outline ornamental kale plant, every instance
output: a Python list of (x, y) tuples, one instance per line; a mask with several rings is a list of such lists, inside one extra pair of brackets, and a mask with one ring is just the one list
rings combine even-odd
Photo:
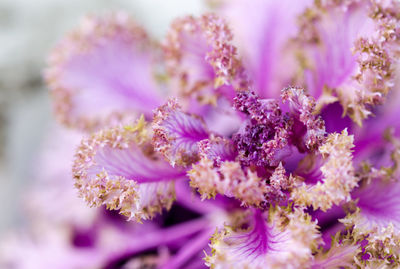
[[(63, 125), (76, 130), (83, 138), (74, 151), (71, 176), (66, 172), (56, 181), (62, 191), (72, 179), (79, 196), (91, 207), (100, 208), (90, 211), (80, 204), (71, 214), (47, 213), (46, 218), (65, 216), (60, 220), (69, 232), (66, 239), (55, 233), (57, 255), (50, 264), (46, 255), (40, 257), (35, 264), (19, 260), (13, 262), (20, 268), (87, 268), (400, 268), (400, 91), (398, 63), (400, 58), (400, 2), (396, 0), (251, 0), (235, 0), (214, 2), (213, 12), (197, 17), (189, 16), (175, 19), (162, 42), (155, 41), (125, 13), (88, 17), (59, 43), (50, 54), (45, 76), (52, 98), (56, 117)], [(58, 197), (46, 207), (65, 212), (72, 204), (60, 206), (61, 199), (72, 200), (72, 195)], [(59, 160), (75, 145), (72, 138), (59, 147)], [(58, 127), (59, 136), (72, 137), (71, 132)], [(75, 214), (84, 214), (84, 223), (73, 222)], [(38, 253), (28, 247), (22, 248), (14, 246), (29, 253)], [(53, 246), (44, 242), (43, 247)]]

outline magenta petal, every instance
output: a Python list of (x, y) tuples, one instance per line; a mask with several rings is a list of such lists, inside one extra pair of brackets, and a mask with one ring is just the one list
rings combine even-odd
[(89, 208), (82, 200), (77, 197), (76, 192), (71, 183), (72, 174), (71, 165), (75, 151), (82, 137), (82, 133), (64, 128), (56, 124), (48, 132), (42, 145), (43, 149), (36, 157), (34, 161), (34, 171), (31, 176), (32, 182), (31, 189), (24, 199), (24, 205), (28, 216), (35, 222), (42, 222), (53, 226), (69, 224), (78, 229), (86, 229), (96, 221), (100, 211), (93, 208)]
[(354, 122), (361, 126), (363, 120), (372, 115), (372, 107), (383, 104), (385, 97), (393, 87), (394, 81), (395, 61), (398, 50), (398, 38), (395, 32), (399, 24), (398, 14), (399, 4), (395, 1), (391, 1), (387, 8), (381, 1), (362, 2), (326, 2), (316, 5), (308, 11), (309, 16), (302, 16), (302, 33), (298, 39), (306, 42), (301, 43), (306, 52), (304, 56), (308, 61), (305, 68), (305, 79), (307, 87), (314, 96), (319, 97), (319, 106), (339, 100), (344, 109), (344, 114), (348, 114)]
[(171, 99), (164, 105), (158, 108), (154, 113), (153, 128), (154, 132), (153, 141), (156, 150), (163, 154), (172, 166), (178, 165), (187, 166), (197, 161), (198, 159), (198, 149), (197, 142), (198, 142), (209, 137), (209, 134), (204, 122), (201, 118), (195, 115), (191, 115), (183, 112), (176, 99)]
[(55, 109), (60, 121), (68, 125), (80, 128), (91, 129), (115, 119), (120, 120), (128, 113), (136, 115), (142, 113), (151, 117), (151, 110), (159, 105), (162, 99), (156, 84), (154, 74), (154, 47), (148, 38), (144, 30), (133, 23), (126, 14), (117, 13), (112, 15), (103, 17), (89, 17), (83, 20), (79, 28), (64, 39), (54, 50), (49, 59), (49, 67), (46, 72), (46, 79), (52, 91)]
[(238, 258), (248, 259), (253, 260), (265, 254), (269, 251), (274, 251), (274, 237), (277, 235), (270, 234), (271, 232), (262, 216), (260, 211), (256, 211), (254, 218), (253, 226), (251, 230), (243, 234), (239, 235), (232, 236), (226, 239), (227, 245), (237, 245), (231, 250), (236, 254)]
[(77, 151), (73, 168), (73, 175), (76, 181), (75, 185), (84, 199), (92, 206), (106, 205), (110, 209), (115, 209), (130, 219), (134, 218), (138, 220), (151, 218), (163, 209), (171, 206), (175, 196), (174, 184), (173, 180), (185, 176), (184, 171), (174, 169), (159, 155), (153, 150), (148, 134), (149, 130), (142, 117), (136, 126), (127, 126), (104, 130), (92, 135), (89, 139), (83, 140)]
[(314, 98), (306, 94), (304, 90), (299, 88), (290, 87), (282, 90), (282, 100), (289, 103), (290, 109), (294, 119), (293, 131), (296, 135), (293, 139), (300, 151), (309, 150), (314, 150), (320, 146), (324, 140), (326, 134), (325, 127), (325, 123), (320, 116), (315, 115), (315, 102)]
[(298, 31), (297, 26), (297, 16), (301, 14), (305, 8), (311, 1), (272, 0), (268, 1), (260, 0), (253, 1), (239, 0), (233, 1), (228, 1), (222, 6), (222, 11), (227, 17), (238, 45), (239, 54), (243, 56), (244, 65), (249, 74), (251, 80), (254, 84), (254, 90), (263, 98), (275, 98), (279, 96), (279, 90), (288, 85), (290, 76), (295, 72), (295, 59), (294, 55), (284, 49), (290, 38), (295, 37)]
[(231, 140), (218, 137), (212, 137), (202, 141), (198, 143), (200, 150), (200, 154), (202, 158), (206, 158), (213, 161), (215, 166), (220, 166), (221, 162), (228, 161), (234, 161), (237, 156), (237, 150)]
[(207, 14), (197, 18), (190, 16), (177, 19), (172, 24), (164, 43), (164, 50), (168, 68), (172, 80), (173, 88), (177, 89), (177, 94), (181, 97), (186, 98), (189, 103), (193, 101), (200, 104), (215, 104), (219, 96), (225, 96), (228, 98), (233, 96), (233, 90), (232, 83), (237, 77), (242, 70), (240, 62), (236, 58), (236, 48), (230, 44), (232, 39), (232, 35), (224, 20), (213, 14)]
[(136, 145), (131, 145), (130, 147), (121, 149), (110, 146), (104, 146), (99, 148), (93, 158), (94, 165), (88, 170), (88, 174), (95, 175), (105, 170), (110, 175), (117, 177), (123, 177), (129, 180), (133, 180), (139, 183), (147, 183), (173, 179), (183, 173), (180, 173), (172, 167), (159, 156), (148, 156), (153, 153), (144, 151), (151, 150), (149, 145), (146, 146), (150, 148), (141, 148)]
[(347, 116), (343, 117), (343, 108), (338, 101), (328, 105), (321, 110), (321, 114), (320, 114), (325, 123), (326, 130), (328, 133), (339, 132), (342, 130), (347, 128), (349, 131), (349, 133), (353, 133), (353, 128), (354, 126), (352, 120)]
[(306, 268), (312, 258), (312, 253), (311, 248), (319, 239), (315, 224), (308, 219), (302, 212), (298, 211), (292, 212), (287, 215), (286, 222), (279, 214), (279, 212), (283, 213), (280, 208), (270, 209), (269, 215), (255, 209), (253, 214), (243, 213), (241, 218), (237, 218), (231, 223), (226, 223), (224, 228), (216, 232), (211, 240), (212, 255), (206, 257), (206, 265), (211, 266), (218, 266), (221, 268)]
[[(378, 107), (373, 111), (375, 116), (364, 120), (363, 127), (355, 126), (354, 131), (356, 148), (354, 153), (356, 161), (363, 161), (367, 159), (376, 167), (380, 167), (381, 165), (386, 166), (390, 163), (390, 153), (384, 154), (384, 156), (380, 156), (383, 147), (387, 152), (387, 148), (384, 135), (388, 129), (392, 129), (393, 135), (400, 137), (400, 122), (398, 118), (400, 114), (400, 73), (397, 72), (397, 81), (393, 90), (388, 96), (384, 105)], [(373, 157), (378, 155), (378, 158)]]
[(229, 100), (220, 98), (218, 101), (216, 106), (204, 106), (202, 111), (191, 109), (188, 111), (195, 111), (198, 115), (203, 117), (209, 129), (214, 133), (229, 137), (240, 128), (242, 121), (241, 115), (239, 115), (236, 111), (232, 110), (231, 101), (233, 97)]
[(313, 74), (313, 82), (309, 81), (308, 87), (310, 91), (314, 96), (318, 97), (322, 95), (324, 86), (328, 86), (330, 88), (334, 88), (338, 87), (355, 72), (356, 64), (356, 58), (352, 51), (353, 44), (357, 35), (360, 30), (360, 25), (365, 17), (357, 16), (358, 13), (349, 9), (346, 13), (337, 12), (329, 16), (320, 22), (317, 28), (320, 33), (324, 48), (319, 49), (315, 48), (312, 55), (314, 57), (315, 65), (315, 74)]
[(350, 204), (349, 208), (353, 212), (348, 214), (345, 218), (340, 220), (347, 228), (352, 230), (353, 238), (357, 238), (363, 240), (361, 243), (363, 252), (361, 258), (371, 264), (375, 261), (388, 264), (391, 263), (397, 263), (400, 221), (400, 186), (396, 172), (397, 165), (391, 168), (383, 168), (379, 170), (372, 168), (365, 165), (359, 173), (363, 179), (361, 187), (351, 195), (355, 202)]
[(353, 141), (354, 139), (352, 135), (348, 135), (346, 128), (340, 133), (333, 133), (328, 136), (323, 144), (319, 148), (319, 156), (307, 155), (298, 167), (297, 174), (303, 176), (306, 180), (298, 184), (291, 193), (292, 199), (298, 204), (306, 206), (313, 206), (314, 210), (318, 208), (325, 211), (331, 208), (334, 204), (339, 205), (344, 202), (347, 202), (351, 200), (350, 192), (358, 185), (359, 178), (355, 174), (355, 170), (353, 164), (352, 148), (354, 147)]
[(353, 199), (358, 199), (357, 205), (360, 210), (359, 215), (355, 224), (357, 229), (361, 229), (365, 231), (369, 230), (371, 231), (377, 229), (381, 231), (391, 225), (397, 230), (400, 229), (400, 182), (397, 180), (386, 180), (382, 178), (374, 178), (372, 182), (363, 188), (357, 191), (352, 195)]

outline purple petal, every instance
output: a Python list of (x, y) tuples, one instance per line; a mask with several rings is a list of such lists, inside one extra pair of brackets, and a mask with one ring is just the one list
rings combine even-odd
[(347, 228), (352, 230), (353, 238), (357, 238), (362, 240), (362, 259), (369, 263), (374, 264), (374, 262), (389, 263), (398, 263), (398, 257), (397, 255), (398, 249), (400, 221), (400, 209), (399, 205), (400, 201), (400, 185), (398, 179), (400, 175), (396, 175), (397, 164), (391, 168), (383, 168), (379, 170), (365, 166), (359, 173), (359, 177), (363, 179), (360, 188), (352, 194), (352, 198), (356, 201), (348, 207), (351, 211), (345, 218), (340, 220)]
[(211, 240), (212, 255), (205, 258), (207, 266), (219, 266), (222, 268), (282, 268), (286, 266), (288, 268), (307, 268), (307, 264), (311, 261), (312, 256), (310, 247), (317, 243), (319, 236), (316, 229), (315, 223), (309, 221), (302, 212), (290, 212), (285, 224), (283, 218), (278, 214), (283, 209), (278, 208), (273, 210), (268, 214), (255, 210), (254, 214), (242, 213), (241, 218), (236, 218), (234, 222), (227, 223), (224, 228), (216, 232)]
[(297, 23), (297, 16), (301, 14), (311, 1), (270, 0), (270, 1), (259, 0), (253, 1), (235, 0), (233, 1), (228, 1), (223, 5), (222, 11), (227, 17), (238, 45), (238, 49), (244, 60), (244, 65), (254, 86), (254, 90), (263, 98), (275, 98), (279, 96), (279, 90), (288, 85), (292, 76), (294, 75), (296, 63), (295, 55), (288, 50), (286, 46), (290, 38), (295, 37), (298, 31)]
[(232, 110), (231, 101), (233, 97), (229, 100), (220, 98), (218, 101), (216, 106), (208, 105), (210, 106), (202, 106), (202, 110), (197, 110), (196, 112), (195, 107), (187, 111), (195, 111), (195, 113), (203, 117), (209, 129), (213, 132), (224, 136), (229, 137), (239, 129), (243, 119), (242, 118), (237, 111)]
[(354, 127), (352, 120), (347, 116), (343, 116), (343, 108), (338, 101), (333, 103), (326, 106), (321, 110), (321, 114), (320, 114), (325, 123), (325, 125), (327, 133), (339, 132), (347, 128), (349, 132), (349, 133), (353, 133), (353, 125)]
[(213, 161), (215, 166), (220, 166), (221, 162), (228, 161), (234, 161), (237, 156), (237, 151), (232, 141), (228, 139), (213, 136), (209, 139), (204, 140), (198, 143), (201, 157), (209, 159)]
[(88, 17), (82, 21), (80, 27), (65, 38), (53, 51), (49, 59), (49, 67), (46, 72), (46, 80), (52, 92), (56, 114), (62, 123), (83, 129), (91, 129), (99, 127), (103, 124), (123, 119), (128, 114), (136, 115), (142, 113), (151, 117), (151, 110), (161, 104), (162, 98), (158, 90), (153, 73), (154, 71), (153, 47), (144, 30), (136, 25), (123, 13), (117, 13), (109, 16), (99, 17)]
[(202, 119), (194, 115), (190, 115), (182, 111), (181, 108), (175, 99), (170, 99), (166, 104), (160, 107), (154, 112), (153, 127), (154, 132), (153, 141), (156, 150), (163, 154), (173, 167), (177, 164), (181, 166), (187, 166), (197, 161), (198, 159), (198, 149), (197, 142), (198, 142), (209, 137), (209, 133)]
[(239, 74), (242, 70), (240, 62), (236, 58), (236, 51), (235, 47), (231, 45), (232, 36), (224, 20), (212, 14), (207, 14), (196, 18), (190, 16), (178, 19), (174, 21), (164, 43), (164, 51), (173, 85), (172, 88), (177, 88), (177, 95), (186, 99), (190, 106), (192, 102), (202, 104), (216, 104), (218, 98), (222, 95), (228, 98), (233, 96), (233, 87), (229, 85), (234, 82)]
[(396, 179), (385, 179), (383, 175), (378, 174), (376, 178), (372, 178), (371, 182), (362, 188), (353, 193), (351, 197), (355, 200), (358, 199), (357, 206), (360, 210), (354, 218), (354, 222), (355, 228), (365, 233), (369, 231), (375, 231), (382, 232), (391, 225), (397, 230), (400, 229), (400, 182)]
[(341, 203), (351, 201), (350, 192), (356, 187), (359, 179), (355, 175), (355, 171), (353, 165), (352, 148), (354, 147), (353, 142), (354, 139), (352, 135), (348, 135), (346, 128), (341, 134), (337, 133), (333, 133), (328, 136), (324, 144), (319, 147), (319, 155), (315, 156), (311, 155), (307, 155), (304, 160), (300, 163), (297, 173), (306, 178), (305, 182), (300, 183), (291, 193), (293, 200), (298, 204), (306, 206), (313, 206), (314, 210), (318, 208), (325, 211), (331, 208), (333, 204), (340, 205)]
[(387, 143), (384, 136), (390, 128), (391, 132), (396, 136), (400, 136), (400, 122), (398, 118), (400, 114), (400, 73), (397, 72), (397, 81), (393, 90), (388, 96), (384, 105), (376, 107), (373, 111), (375, 117), (371, 117), (364, 121), (363, 127), (355, 126), (354, 127), (355, 142), (356, 146), (354, 154), (355, 158), (358, 162), (368, 159), (375, 167), (379, 167), (382, 165), (387, 165), (390, 159), (389, 154), (381, 154), (383, 148), (385, 152), (387, 148)]
[(248, 166), (253, 165), (260, 167), (277, 166), (280, 162), (291, 154), (290, 138), (292, 135), (292, 129), (293, 123), (291, 119), (285, 115), (283, 115), (278, 102), (273, 99), (261, 99), (255, 93), (247, 91), (240, 91), (234, 101), (234, 107), (239, 111), (243, 112), (248, 115), (250, 119), (243, 123), (242, 128), (232, 137), (238, 150), (239, 155), (239, 159), (242, 165)]
[(310, 91), (314, 96), (318, 97), (322, 95), (324, 86), (328, 86), (330, 88), (335, 88), (339, 86), (355, 72), (356, 64), (356, 56), (352, 53), (351, 49), (360, 29), (360, 24), (362, 24), (362, 16), (358, 16), (360, 10), (359, 9), (355, 12), (351, 9), (344, 13), (342, 12), (332, 12), (321, 20), (317, 26), (317, 29), (320, 33), (324, 48), (316, 48), (314, 51), (315, 68), (316, 72), (313, 76), (314, 81), (309, 81), (308, 87)]
[(346, 238), (342, 238), (338, 239), (339, 232), (333, 239), (332, 245), (328, 251), (326, 252), (321, 251), (315, 255), (315, 257), (311, 267), (311, 269), (330, 268), (358, 268), (354, 265), (354, 261), (361, 250), (359, 250), (360, 246), (355, 240), (353, 240)]
[(365, 118), (371, 115), (371, 108), (384, 102), (384, 98), (393, 87), (394, 79), (394, 59), (398, 52), (399, 43), (394, 30), (400, 23), (395, 11), (400, 7), (399, 3), (391, 2), (391, 8), (384, 8), (382, 3), (373, 2), (369, 3), (345, 2), (336, 3), (326, 2), (312, 8), (309, 13), (313, 15), (303, 17), (303, 32), (299, 39), (303, 38), (308, 35), (304, 44), (308, 51), (304, 57), (309, 61), (305, 74), (307, 87), (314, 96), (319, 97), (319, 106), (339, 100), (344, 108), (344, 113), (349, 115), (360, 126)]
[(320, 116), (315, 115), (315, 102), (314, 98), (306, 94), (303, 89), (290, 87), (283, 90), (282, 93), (282, 98), (283, 102), (288, 102), (291, 110), (291, 114), (294, 118), (293, 132), (295, 135), (293, 139), (294, 141), (298, 140), (298, 142), (293, 143), (298, 146), (299, 151), (314, 150), (320, 146), (324, 140), (326, 134), (325, 127), (325, 123)]
[(88, 139), (83, 140), (76, 154), (73, 169), (73, 174), (76, 181), (75, 185), (78, 189), (81, 196), (92, 206), (106, 205), (110, 209), (116, 209), (129, 218), (144, 219), (152, 218), (157, 213), (171, 206), (175, 196), (173, 180), (183, 176), (185, 172), (173, 168), (159, 155), (154, 151), (148, 136), (149, 131), (142, 116), (136, 126), (119, 127), (101, 131), (93, 135)]

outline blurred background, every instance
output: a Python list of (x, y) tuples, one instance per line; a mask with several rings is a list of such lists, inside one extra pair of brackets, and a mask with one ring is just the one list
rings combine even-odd
[(114, 10), (123, 10), (132, 15), (135, 20), (144, 26), (153, 37), (161, 39), (167, 30), (172, 19), (178, 16), (190, 14), (196, 15), (205, 11), (205, 4), (200, 0), (93, 0), (0, 0), (0, 219), (0, 238), (8, 229), (15, 229), (23, 223), (21, 203), (25, 191), (30, 184), (32, 167), (46, 133), (54, 120), (52, 114), (50, 101), (46, 87), (43, 83), (42, 74), (48, 52), (66, 33), (77, 25), (80, 18), (86, 14), (92, 14), (108, 12)]

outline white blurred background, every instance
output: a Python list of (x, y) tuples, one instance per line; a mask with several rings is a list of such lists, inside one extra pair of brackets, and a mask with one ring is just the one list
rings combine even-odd
[(32, 168), (31, 164), (40, 148), (40, 144), (53, 119), (48, 92), (42, 80), (42, 72), (45, 66), (45, 60), (49, 51), (64, 34), (77, 25), (80, 18), (88, 13), (101, 13), (116, 10), (123, 10), (127, 12), (147, 29), (151, 35), (157, 38), (162, 38), (167, 30), (172, 19), (178, 16), (190, 14), (196, 15), (206, 10), (202, 0), (69, 0), (0, 0), (0, 236), (10, 229), (16, 228), (23, 220), (20, 201), (26, 189), (30, 183)]

